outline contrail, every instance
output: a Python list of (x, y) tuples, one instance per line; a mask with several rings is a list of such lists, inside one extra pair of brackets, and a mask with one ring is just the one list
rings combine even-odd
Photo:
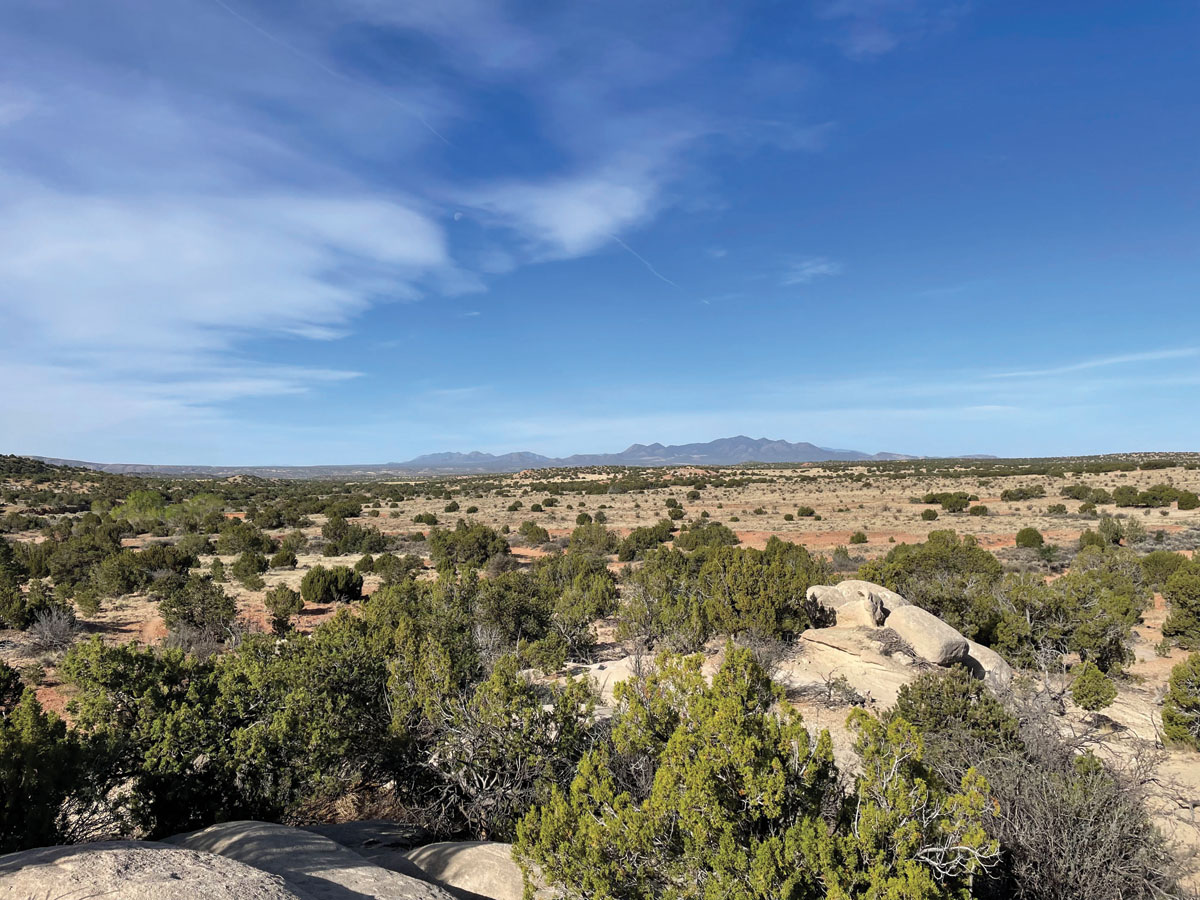
[(615, 234), (608, 234), (612, 239), (637, 259), (655, 276), (664, 282), (679, 289), (679, 285), (656, 270), (650, 262), (635, 251)]
[(245, 25), (251, 28), (265, 38), (332, 76), (373, 92), (377, 95), (398, 107), (407, 114), (417, 119), (429, 132), (448, 145), (452, 146), (450, 141), (425, 120), (422, 115), (389, 93), (368, 82), (361, 81), (328, 66), (318, 58), (308, 54), (282, 38), (264, 28), (235, 9), (222, 0), (211, 1)]

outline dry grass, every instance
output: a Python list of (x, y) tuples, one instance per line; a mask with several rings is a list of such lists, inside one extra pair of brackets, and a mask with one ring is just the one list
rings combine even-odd
[[(746, 545), (762, 547), (772, 535), (825, 552), (849, 541), (850, 534), (861, 529), (870, 539), (853, 550), (871, 557), (885, 553), (894, 543), (923, 541), (931, 531), (949, 528), (976, 535), (984, 546), (993, 550), (1014, 546), (1016, 532), (1027, 525), (1040, 529), (1050, 543), (1063, 544), (1075, 541), (1083, 530), (1096, 524), (1096, 518), (1076, 514), (1080, 502), (1060, 497), (1061, 487), (1079, 482), (1110, 491), (1124, 484), (1144, 489), (1161, 482), (1200, 492), (1200, 471), (1178, 468), (1056, 478), (1034, 475), (990, 478), (913, 476), (891, 479), (869, 474), (866, 467), (830, 469), (815, 467), (745, 470), (749, 476), (771, 478), (771, 483), (732, 488), (707, 488), (695, 502), (685, 499), (690, 487), (681, 486), (638, 493), (559, 497), (559, 506), (532, 513), (529, 506), (544, 499), (544, 494), (523, 494), (532, 480), (524, 476), (497, 476), (492, 480), (504, 486), (510, 496), (458, 497), (460, 512), (444, 513), (445, 500), (409, 500), (364, 521), (389, 533), (406, 533), (427, 527), (412, 524), (414, 515), (431, 512), (444, 524), (452, 525), (458, 517), (478, 520), (498, 529), (506, 524), (514, 532), (525, 520), (533, 520), (559, 538), (571, 533), (578, 513), (604, 511), (609, 527), (623, 534), (636, 527), (652, 525), (666, 516), (666, 499), (675, 499), (688, 513), (684, 521), (699, 520), (703, 512), (735, 529)], [(986, 518), (940, 511), (935, 521), (921, 520), (920, 512), (931, 507), (909, 501), (926, 493), (957, 491), (975, 494), (991, 512)], [(1139, 516), (1150, 532), (1162, 529), (1170, 535), (1200, 524), (1200, 511), (1128, 510), (1109, 505), (1098, 508), (1100, 513)], [(998, 499), (1004, 490), (1037, 484), (1046, 488), (1046, 498), (1010, 503)], [(811, 506), (822, 519), (796, 517), (798, 507)], [(1053, 504), (1066, 504), (1066, 516), (1048, 512)], [(517, 512), (506, 509), (514, 499), (523, 503)], [(479, 511), (467, 516), (467, 507), (477, 506)], [(851, 480), (857, 472), (867, 481)]]

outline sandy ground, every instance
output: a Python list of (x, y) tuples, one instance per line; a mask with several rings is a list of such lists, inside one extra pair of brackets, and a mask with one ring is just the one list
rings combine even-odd
[[(395, 509), (380, 507), (380, 516), (367, 521), (387, 532), (400, 533), (422, 528), (411, 521), (417, 514), (432, 513), (446, 526), (461, 518), (476, 519), (497, 528), (506, 525), (515, 531), (523, 521), (534, 520), (557, 538), (569, 534), (579, 513), (604, 513), (607, 526), (621, 534), (667, 517), (666, 500), (673, 499), (686, 511), (685, 521), (700, 521), (703, 513), (734, 528), (747, 546), (761, 547), (773, 535), (822, 551), (847, 544), (852, 533), (862, 530), (869, 542), (851, 548), (856, 555), (875, 556), (886, 552), (894, 543), (923, 541), (931, 530), (951, 529), (976, 535), (984, 546), (995, 549), (1013, 546), (1016, 532), (1026, 526), (1038, 527), (1051, 543), (1073, 543), (1084, 529), (1095, 526), (1097, 518), (1078, 515), (1079, 502), (1060, 496), (1062, 487), (1078, 483), (1111, 491), (1120, 485), (1131, 485), (1141, 490), (1163, 482), (1182, 489), (1200, 490), (1200, 471), (1180, 468), (1059, 478), (1031, 475), (989, 478), (912, 475), (893, 479), (871, 472), (870, 468), (826, 469), (816, 465), (797, 468), (730, 470), (687, 469), (687, 477), (743, 475), (770, 481), (738, 487), (705, 487), (697, 500), (687, 500), (690, 485), (619, 494), (588, 495), (562, 494), (556, 506), (530, 511), (534, 503), (544, 504), (547, 493), (530, 491), (529, 484), (545, 475), (489, 476), (489, 481), (504, 486), (506, 497), (472, 493), (473, 478), (460, 478), (463, 494), (455, 496), (462, 509), (445, 514), (446, 500), (414, 499), (399, 503)], [(1119, 509), (1109, 503), (1097, 511), (1140, 517), (1147, 530), (1174, 532), (1200, 522), (1200, 511)], [(975, 493), (989, 510), (988, 516), (957, 515), (911, 501), (931, 491)], [(1045, 498), (1006, 503), (998, 499), (1004, 490), (1037, 485), (1045, 488)], [(940, 512), (935, 521), (921, 520), (920, 513), (930, 507)], [(816, 516), (804, 517), (797, 514), (800, 507), (812, 507)], [(1056, 503), (1065, 505), (1066, 515), (1048, 512)], [(576, 480), (598, 480), (602, 475), (585, 473)], [(506, 509), (516, 500), (522, 504), (516, 511)], [(469, 506), (479, 507), (477, 513), (466, 514)]]

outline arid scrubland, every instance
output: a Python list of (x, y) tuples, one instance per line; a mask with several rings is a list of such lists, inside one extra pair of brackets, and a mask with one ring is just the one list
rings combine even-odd
[[(1200, 469), (1195, 456), (1144, 456), (1063, 460), (940, 460), (777, 467), (555, 470), (405, 481), (325, 482), (130, 478), (0, 457), (0, 785), (0, 852), (84, 839), (158, 838), (239, 818), (303, 825), (387, 818), (434, 840), (509, 841), (530, 881), (560, 896), (704, 896), (690, 885), (743, 897), (1188, 897), (1200, 841), (1200, 570), (1191, 559), (1200, 542)], [(1122, 862), (1097, 871), (1096, 853)]]
[[(586, 483), (606, 485), (615, 479), (596, 472), (571, 472), (556, 480), (543, 473), (460, 478), (462, 495), (479, 509), (471, 517), (497, 528), (534, 520), (555, 535), (567, 535), (575, 526), (578, 513), (603, 511), (609, 528), (622, 532), (655, 523), (667, 515), (666, 502), (674, 499), (685, 512), (684, 521), (706, 517), (726, 523), (749, 544), (763, 544), (770, 535), (816, 548), (845, 544), (856, 530), (866, 533), (869, 541), (855, 550), (868, 556), (884, 552), (892, 542), (923, 540), (932, 531), (950, 528), (975, 535), (990, 548), (1013, 546), (1017, 530), (1029, 526), (1037, 527), (1053, 542), (1071, 542), (1101, 514), (1142, 516), (1148, 530), (1174, 532), (1200, 524), (1200, 508), (1121, 508), (1111, 501), (1081, 515), (1081, 502), (1061, 495), (1063, 488), (1079, 484), (1111, 493), (1124, 486), (1142, 491), (1162, 482), (1185, 491), (1200, 492), (1200, 469), (1178, 466), (1167, 469), (1113, 471), (1075, 475), (989, 474), (993, 469), (1004, 473), (1018, 467), (982, 461), (978, 464), (902, 463), (825, 467), (817, 464), (779, 468), (760, 466), (744, 468), (643, 470), (650, 483), (677, 482), (632, 493), (602, 493), (575, 497), (536, 512), (530, 509), (559, 485)], [(927, 494), (965, 492), (973, 498), (969, 505), (987, 505), (987, 516), (947, 513), (940, 505), (915, 502)], [(454, 524), (439, 501), (416, 497), (404, 512), (427, 513)], [(1020, 500), (1004, 499), (1005, 493), (1031, 488), (1042, 487), (1044, 496)], [(409, 531), (412, 516), (399, 515), (399, 524), (381, 520), (378, 527), (387, 530)], [(920, 514), (929, 508), (939, 513), (937, 520), (924, 520)], [(709, 485), (696, 493), (694, 484)]]

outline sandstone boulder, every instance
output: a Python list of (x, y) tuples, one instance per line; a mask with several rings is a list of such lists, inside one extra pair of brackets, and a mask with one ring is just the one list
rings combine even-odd
[(835, 614), (837, 627), (878, 627), (884, 620), (885, 616), (883, 607), (878, 598), (872, 595), (846, 603), (837, 609)]
[(967, 640), (956, 630), (935, 616), (917, 606), (909, 605), (892, 610), (884, 623), (910, 645), (919, 658), (941, 665), (948, 665), (965, 661), (968, 649)]
[[(363, 820), (355, 822), (304, 826), (304, 830), (326, 837), (362, 856), (372, 864), (423, 881), (428, 881), (421, 870), (407, 859), (406, 852), (432, 841), (432, 835), (424, 829), (381, 820)], [(452, 890), (448, 891), (463, 900), (473, 899)]]
[(351, 822), (332, 824), (323, 824), (304, 826), (304, 830), (320, 835), (368, 857), (374, 851), (407, 851), (431, 842), (434, 836), (426, 829), (385, 820), (361, 820)]
[(816, 585), (809, 587), (806, 595), (807, 599), (818, 604), (829, 611), (834, 612), (847, 602), (847, 597), (835, 587), (824, 585)]
[(997, 693), (1007, 690), (1011, 685), (1013, 677), (1013, 670), (1000, 654), (978, 643), (968, 640), (968, 650), (964, 663), (974, 676), (983, 680), (987, 686)]
[(805, 630), (800, 634), (795, 653), (779, 664), (776, 678), (787, 690), (815, 696), (834, 679), (842, 678), (869, 702), (889, 706), (895, 702), (900, 687), (913, 679), (914, 671), (906, 666), (907, 658), (884, 653), (877, 638), (878, 632), (859, 628), (830, 627)]
[(861, 580), (848, 579), (838, 583), (836, 589), (849, 601), (875, 596), (886, 612), (890, 612), (902, 606), (912, 605), (904, 597), (894, 591), (873, 583)]
[(617, 684), (633, 677), (638, 660), (631, 655), (617, 659), (573, 667), (567, 671), (574, 676), (592, 680), (600, 699), (600, 710), (609, 712), (615, 703), (614, 692)]
[(167, 839), (169, 843), (230, 858), (281, 877), (289, 888), (313, 900), (452, 900), (452, 896), (442, 889), (418, 879), (374, 864), (355, 852), (329, 839), (302, 829), (262, 822), (238, 821), (219, 824), (200, 831), (173, 836)]
[(512, 844), (480, 841), (434, 843), (408, 852), (405, 857), (422, 873), (421, 877), (459, 895), (497, 900), (520, 900), (523, 896), (523, 881), (520, 869), (512, 859)]
[(115, 900), (292, 900), (316, 900), (315, 896), (289, 886), (283, 878), (226, 857), (155, 842), (117, 841), (41, 848), (0, 856), (0, 900), (45, 900), (49, 898), (80, 898), (103, 897)]

